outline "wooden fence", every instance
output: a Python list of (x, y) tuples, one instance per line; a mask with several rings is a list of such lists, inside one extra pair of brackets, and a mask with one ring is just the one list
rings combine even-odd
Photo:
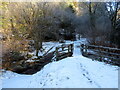
[(62, 45), (58, 47), (57, 46), (55, 51), (56, 59), (57, 61), (64, 58), (72, 56), (74, 47), (73, 48), (73, 44), (64, 44)]
[(88, 57), (93, 59), (97, 59), (101, 61), (103, 61), (109, 63), (120, 65), (120, 49), (108, 47), (98, 46), (92, 45), (88, 45), (82, 44), (81, 47), (81, 51), (83, 56)]

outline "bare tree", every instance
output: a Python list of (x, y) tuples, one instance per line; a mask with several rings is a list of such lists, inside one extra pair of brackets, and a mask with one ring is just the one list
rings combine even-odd
[(117, 14), (120, 8), (119, 9), (120, 2), (111, 2), (107, 3), (107, 6), (109, 10), (108, 11), (108, 16), (111, 21), (112, 28), (110, 38), (111, 43), (116, 43), (115, 32), (116, 34), (117, 22)]

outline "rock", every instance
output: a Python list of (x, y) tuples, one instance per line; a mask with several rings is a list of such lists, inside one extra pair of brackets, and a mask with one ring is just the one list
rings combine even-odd
[(12, 71), (17, 73), (21, 73), (27, 69), (26, 67), (23, 67), (19, 65), (18, 65), (14, 67)]
[[(54, 54), (54, 52), (50, 52), (52, 53), (48, 53), (44, 58), (40, 58), (37, 62), (27, 62), (24, 60), (22, 60), (11, 66), (14, 66), (12, 67), (12, 71), (17, 73), (24, 74), (33, 74), (40, 70), (48, 63), (50, 63), (52, 58), (53, 58)], [(36, 56), (31, 57), (34, 58), (34, 59), (39, 57)], [(34, 61), (34, 60), (33, 59), (33, 61)], [(36, 61), (36, 60), (35, 59), (35, 61)]]
[(29, 74), (29, 75), (33, 74), (37, 72), (35, 69), (29, 69), (25, 71), (21, 74)]

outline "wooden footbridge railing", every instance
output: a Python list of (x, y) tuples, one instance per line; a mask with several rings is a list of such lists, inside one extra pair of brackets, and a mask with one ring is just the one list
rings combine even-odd
[(58, 47), (57, 46), (55, 51), (56, 59), (57, 61), (64, 58), (71, 56), (72, 56), (74, 47), (73, 48), (73, 44), (64, 44), (62, 45)]
[(88, 45), (82, 44), (81, 47), (81, 51), (83, 56), (88, 57), (95, 59), (99, 59), (97, 60), (103, 61), (114, 64), (120, 65), (120, 49), (108, 47), (99, 46), (93, 45)]

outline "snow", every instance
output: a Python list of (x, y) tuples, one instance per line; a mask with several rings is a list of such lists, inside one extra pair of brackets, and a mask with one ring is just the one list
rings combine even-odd
[[(74, 52), (73, 57), (69, 57), (56, 62), (57, 61), (55, 61), (44, 66), (44, 68), (40, 71), (39, 71), (35, 74), (31, 75), (27, 75), (17, 74), (10, 71), (7, 71), (3, 73), (1, 78), (3, 83), (2, 82), (2, 87), (5, 88), (118, 88), (118, 69), (119, 67), (103, 63), (103, 62), (94, 61), (85, 57), (82, 56), (80, 50), (79, 46), (81, 43), (85, 43), (85, 39), (81, 39), (83, 40), (72, 42), (73, 44), (74, 42)], [(47, 45), (46, 46), (54, 45), (58, 46), (60, 44), (58, 43), (49, 42), (45, 44)], [(71, 43), (71, 41), (66, 41), (66, 43)]]
[(35, 60), (29, 59), (25, 62), (35, 62)]

